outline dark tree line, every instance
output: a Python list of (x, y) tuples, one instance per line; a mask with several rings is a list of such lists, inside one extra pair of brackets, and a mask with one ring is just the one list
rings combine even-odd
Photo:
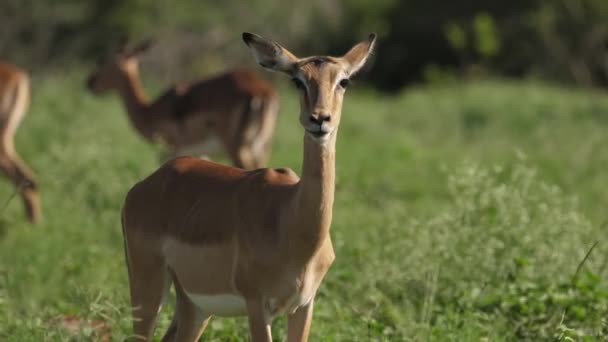
[(244, 62), (239, 32), (249, 30), (266, 34), (298, 51), (343, 53), (352, 42), (363, 37), (370, 31), (376, 31), (380, 37), (379, 48), (375, 58), (374, 72), (367, 75), (369, 82), (382, 89), (394, 90), (415, 82), (439, 80), (447, 76), (471, 76), (481, 73), (519, 77), (532, 75), (547, 79), (588, 86), (608, 86), (608, 0), (487, 0), (483, 1), (405, 0), (315, 0), (299, 3), (268, 0), (206, 2), (194, 0), (157, 1), (135, 0), (57, 0), (51, 1), (5, 0), (0, 3), (0, 57), (36, 70), (48, 70), (89, 63), (105, 55), (123, 35), (128, 35), (134, 39), (156, 38), (158, 47), (152, 51), (148, 59), (161, 78), (182, 78), (195, 73), (207, 73)]

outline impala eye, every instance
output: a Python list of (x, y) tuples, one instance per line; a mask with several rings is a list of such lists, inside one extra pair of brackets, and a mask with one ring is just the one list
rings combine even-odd
[(305, 89), (305, 86), (303, 82), (298, 78), (292, 78), (292, 81), (296, 88), (301, 89)]
[(343, 88), (347, 88), (349, 84), (349, 79), (342, 79), (339, 83), (339, 85)]

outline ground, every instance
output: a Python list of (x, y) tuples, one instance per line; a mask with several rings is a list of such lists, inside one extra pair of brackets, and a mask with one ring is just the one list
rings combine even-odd
[[(378, 94), (355, 84), (347, 92), (337, 148), (337, 186), (332, 233), (337, 258), (317, 295), (311, 341), (443, 341), (588, 339), (600, 341), (608, 337), (608, 314), (606, 217), (608, 166), (608, 93), (559, 87), (539, 83), (495, 80), (453, 83), (412, 88), (393, 96)], [(15, 190), (0, 178), (0, 203), (9, 202), (0, 214), (0, 341), (87, 340), (109, 334), (112, 340), (121, 341), (130, 334), (128, 295), (119, 213), (127, 189), (158, 167), (158, 149), (145, 143), (128, 125), (122, 106), (115, 97), (96, 98), (85, 92), (82, 74), (33, 79), (33, 104), (17, 136), (16, 146), (38, 175), (43, 199), (43, 222), (35, 228), (26, 223), (19, 199), (9, 200)], [(300, 169), (303, 131), (298, 125), (296, 91), (286, 85), (281, 89), (282, 104), (270, 166)], [(246, 319), (215, 318), (205, 333), (205, 341), (243, 341), (247, 333)], [(156, 334), (158, 339), (170, 321), (171, 304), (165, 307)], [(286, 322), (281, 318), (272, 325), (276, 341), (283, 340)]]

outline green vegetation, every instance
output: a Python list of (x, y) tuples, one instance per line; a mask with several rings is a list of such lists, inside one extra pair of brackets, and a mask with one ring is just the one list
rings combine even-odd
[[(354, 87), (346, 97), (337, 153), (337, 189), (333, 234), (337, 258), (319, 292), (311, 341), (393, 341), (411, 340), (456, 341), (567, 340), (602, 341), (608, 337), (608, 243), (604, 224), (606, 220), (608, 153), (608, 98), (607, 94), (522, 82), (488, 81), (469, 83), (456, 83), (412, 89), (392, 98)], [(43, 199), (44, 221), (38, 228), (26, 224), (20, 201), (12, 200), (0, 216), (0, 341), (51, 341), (68, 339), (70, 335), (59, 324), (65, 315), (104, 321), (109, 325), (113, 340), (122, 341), (130, 332), (127, 286), (119, 214), (125, 193), (133, 183), (156, 169), (158, 151), (144, 143), (128, 126), (121, 104), (113, 97), (98, 99), (83, 92), (82, 75), (34, 80), (33, 105), (18, 134), (17, 147), (39, 175)], [(302, 130), (297, 123), (295, 91), (285, 88), (271, 165), (300, 168)], [(247, 333), (246, 319), (213, 319), (204, 337), (213, 341), (242, 341)], [(165, 308), (157, 330), (157, 337), (168, 324), (172, 303)], [(0, 203), (9, 198), (14, 190), (5, 181), (0, 183)], [(286, 328), (283, 318), (273, 324), (275, 338), (280, 341)], [(73, 340), (90, 340), (94, 329), (84, 328)]]

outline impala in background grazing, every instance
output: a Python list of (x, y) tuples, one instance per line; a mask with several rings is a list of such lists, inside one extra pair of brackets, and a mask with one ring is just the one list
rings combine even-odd
[(87, 83), (91, 91), (97, 94), (112, 90), (118, 91), (125, 105), (130, 121), (137, 131), (149, 142), (162, 142), (168, 149), (168, 158), (187, 155), (205, 157), (223, 150), (237, 167), (251, 169), (265, 166), (268, 159), (278, 110), (278, 96), (270, 83), (250, 71), (242, 70), (231, 71), (206, 80), (185, 84), (180, 84), (168, 89), (154, 101), (150, 102), (146, 99), (139, 79), (138, 56), (150, 46), (150, 42), (144, 42), (131, 49), (122, 48), (107, 61), (99, 66), (89, 77)]
[(305, 130), (302, 175), (300, 179), (291, 169), (262, 169), (247, 171), (191, 157), (173, 159), (130, 190), (124, 204), (122, 221), (136, 338), (148, 341), (152, 339), (155, 322), (165, 296), (171, 284), (175, 287), (177, 305), (173, 320), (162, 341), (197, 341), (212, 316), (248, 316), (252, 341), (271, 341), (270, 324), (274, 315), (288, 314), (288, 341), (306, 341), (309, 333), (315, 295), (323, 278), (335, 257), (329, 233), (334, 199), (335, 171), (335, 147), (344, 94), (350, 78), (364, 65), (374, 45), (375, 35), (356, 45), (342, 57), (319, 56), (298, 58), (275, 42), (250, 33), (244, 33), (243, 37), (259, 64), (266, 68), (285, 73), (291, 77), (301, 95), (300, 123)]
[(17, 187), (17, 191), (21, 194), (25, 207), (28, 219), (31, 223), (37, 223), (41, 217), (40, 198), (35, 179), (33, 174), (28, 167), (21, 159), (15, 150), (14, 145), (14, 135), (29, 106), (30, 98), (29, 78), (26, 72), (14, 66), (6, 64), (0, 62), (0, 169), (13, 183)]

